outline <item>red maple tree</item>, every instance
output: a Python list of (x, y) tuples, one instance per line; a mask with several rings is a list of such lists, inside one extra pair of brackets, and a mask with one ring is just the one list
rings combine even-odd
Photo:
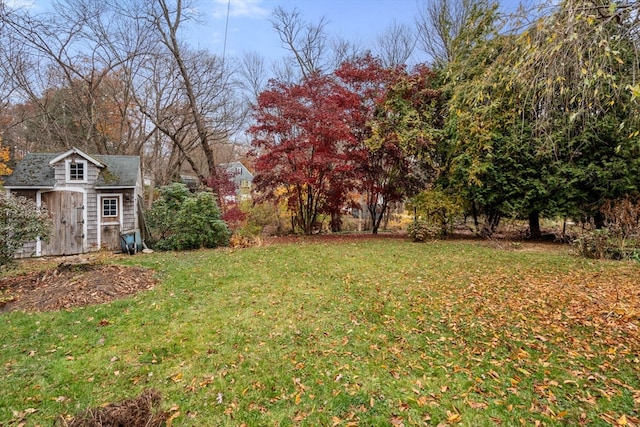
[(351, 62), (345, 62), (335, 73), (360, 99), (360, 112), (352, 126), (359, 144), (360, 161), (356, 170), (359, 180), (359, 191), (364, 195), (365, 203), (371, 219), (372, 232), (376, 234), (391, 203), (399, 202), (417, 192), (424, 186), (424, 175), (420, 173), (420, 158), (432, 143), (425, 136), (427, 130), (440, 125), (433, 120), (434, 115), (431, 107), (434, 100), (439, 98), (439, 91), (432, 90), (434, 74), (426, 67), (418, 67), (409, 73), (404, 67), (386, 68), (380, 60), (370, 54)]
[(351, 131), (352, 117), (359, 107), (359, 98), (331, 76), (315, 75), (308, 77), (298, 84), (290, 84), (272, 81), (269, 89), (260, 94), (254, 116), (256, 123), (249, 131), (253, 138), (252, 142), (256, 173), (254, 184), (258, 194), (257, 200), (286, 200), (292, 215), (292, 224), (306, 234), (311, 234), (319, 227), (319, 214), (327, 214), (339, 219), (341, 208), (346, 204), (348, 192), (355, 187), (355, 165), (353, 154), (357, 140)]
[(433, 74), (425, 67), (419, 67), (409, 73), (404, 67), (388, 68), (370, 54), (354, 61), (346, 62), (331, 76), (312, 75), (298, 84), (272, 82), (269, 89), (260, 94), (254, 117), (257, 124), (250, 129), (253, 139), (256, 174), (254, 183), (259, 193), (258, 200), (286, 200), (293, 215), (292, 224), (310, 235), (317, 227), (320, 214), (330, 214), (332, 231), (339, 230), (341, 213), (350, 203), (348, 192), (355, 189), (364, 195), (366, 207), (371, 217), (372, 232), (376, 234), (390, 204), (404, 199), (422, 188), (424, 174), (419, 173), (420, 159), (432, 142), (428, 137), (435, 124), (434, 102), (438, 100), (439, 92), (433, 88)]

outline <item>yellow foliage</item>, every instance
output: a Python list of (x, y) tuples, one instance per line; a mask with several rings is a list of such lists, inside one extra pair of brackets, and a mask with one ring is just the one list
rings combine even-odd
[(0, 136), (0, 176), (7, 175), (9, 175), (12, 171), (7, 165), (7, 163), (10, 159), (10, 151), (8, 147), (3, 147), (2, 144), (2, 140)]

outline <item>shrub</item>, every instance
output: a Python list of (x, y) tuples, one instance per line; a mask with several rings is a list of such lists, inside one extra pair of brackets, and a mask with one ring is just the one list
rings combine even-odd
[(440, 238), (444, 236), (441, 225), (428, 220), (421, 219), (417, 219), (410, 224), (407, 229), (408, 236), (412, 238), (414, 242), (423, 242), (428, 239), (433, 238)]
[(621, 247), (624, 247), (628, 245), (640, 247), (640, 197), (634, 197), (627, 196), (616, 200), (607, 200), (600, 210), (604, 217), (606, 228), (610, 231), (613, 238), (618, 239)]
[(577, 254), (583, 257), (593, 259), (603, 259), (607, 257), (609, 245), (610, 233), (608, 229), (604, 228), (602, 229), (596, 229), (588, 231), (584, 233), (572, 242), (573, 246), (576, 248)]
[(1, 192), (0, 193), (0, 265), (5, 265), (11, 262), (17, 250), (21, 248), (23, 244), (35, 240), (39, 237), (48, 243), (52, 228), (52, 222), (45, 207), (38, 208), (35, 201), (22, 197), (18, 197)]
[(453, 224), (452, 219), (463, 212), (462, 204), (457, 198), (450, 195), (444, 191), (438, 188), (433, 188), (424, 191), (414, 197), (407, 207), (413, 210), (419, 219), (413, 223), (408, 231), (418, 235), (425, 233), (433, 237), (443, 237), (449, 232)]
[(605, 259), (640, 259), (640, 197), (625, 196), (624, 198), (613, 200), (607, 200), (600, 209), (604, 219), (605, 228), (599, 229), (591, 229), (575, 240), (574, 244), (579, 255), (589, 258)]
[(152, 245), (158, 250), (186, 250), (202, 248), (212, 248), (228, 245), (230, 232), (225, 222), (221, 220), (220, 213), (214, 194), (209, 191), (199, 191), (192, 195), (184, 184), (175, 183), (160, 189), (160, 197), (153, 205), (147, 216), (150, 229), (155, 241)]
[(270, 202), (254, 203), (250, 201), (246, 201), (241, 204), (241, 209), (245, 214), (245, 220), (242, 226), (235, 232), (242, 237), (250, 239), (265, 236), (283, 234), (284, 228), (279, 206)]

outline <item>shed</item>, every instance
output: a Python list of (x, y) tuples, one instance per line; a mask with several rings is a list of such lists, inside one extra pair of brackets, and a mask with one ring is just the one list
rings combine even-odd
[(53, 231), (49, 243), (39, 241), (27, 243), (15, 256), (19, 257), (79, 254), (103, 249), (114, 250), (121, 248), (121, 234), (141, 229), (141, 212), (143, 191), (140, 158), (136, 156), (102, 155), (88, 155), (75, 147), (63, 153), (29, 153), (15, 165), (12, 174), (4, 179), (4, 188), (12, 194), (29, 198), (35, 201), (38, 206), (46, 206), (53, 220)]

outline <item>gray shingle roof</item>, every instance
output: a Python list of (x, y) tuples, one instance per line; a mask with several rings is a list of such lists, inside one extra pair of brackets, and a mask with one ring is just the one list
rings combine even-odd
[(120, 187), (135, 187), (137, 182), (140, 165), (140, 158), (136, 156), (102, 155), (96, 155), (92, 156), (108, 166), (100, 172), (96, 185), (97, 188)]
[[(53, 188), (55, 184), (54, 170), (48, 162), (60, 155), (55, 153), (29, 153), (16, 164), (11, 175), (4, 178), (4, 188)], [(140, 164), (139, 156), (91, 155), (107, 166), (101, 170), (96, 184), (96, 188), (124, 188), (136, 186)]]
[(55, 185), (54, 169), (48, 165), (51, 159), (55, 158), (56, 154), (42, 153), (29, 153), (13, 167), (12, 174), (4, 178), (4, 187), (51, 188)]

